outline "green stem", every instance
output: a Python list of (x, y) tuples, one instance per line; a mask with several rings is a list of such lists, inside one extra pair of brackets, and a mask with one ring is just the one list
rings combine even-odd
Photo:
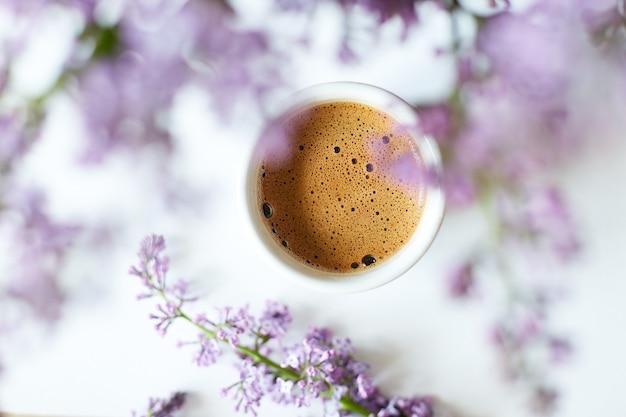
[(365, 416), (369, 416), (373, 414), (372, 412), (355, 402), (350, 398), (344, 395), (339, 401), (345, 411), (351, 412)]

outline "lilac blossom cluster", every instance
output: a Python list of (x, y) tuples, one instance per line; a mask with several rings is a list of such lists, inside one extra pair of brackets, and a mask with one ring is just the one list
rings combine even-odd
[(2, 316), (0, 327), (12, 326), (29, 315), (46, 322), (52, 322), (60, 317), (64, 293), (62, 288), (54, 276), (55, 271), (59, 268), (75, 237), (80, 231), (77, 225), (55, 223), (43, 210), (44, 202), (41, 194), (35, 192), (23, 193), (5, 200), (9, 204), (3, 209), (14, 214), (0, 219), (0, 226), (19, 250), (13, 264), (9, 265), (13, 278), (5, 283), (0, 294), (0, 299), (6, 303), (20, 304), (27, 313), (21, 314), (17, 317)]
[[(54, 97), (67, 97), (78, 109), (84, 131), (79, 163), (99, 163), (115, 151), (139, 152), (146, 147), (162, 149), (165, 156), (173, 147), (168, 121), (176, 94), (186, 86), (195, 85), (208, 92), (213, 106), (225, 119), (239, 103), (260, 102), (265, 93), (281, 84), (279, 67), (280, 52), (271, 52), (267, 33), (241, 28), (236, 23), (236, 13), (226, 1), (189, 0), (181, 2), (136, 0), (119, 2), (119, 11), (109, 2), (94, 0), (43, 0), (31, 1), (11, 0), (0, 4), (0, 15), (11, 27), (0, 34), (0, 239), (12, 242), (3, 258), (14, 260), (0, 274), (12, 278), (0, 281), (0, 302), (11, 314), (4, 313), (0, 319), (0, 331), (7, 336), (17, 321), (31, 319), (53, 324), (61, 315), (62, 303), (68, 296), (62, 285), (62, 264), (79, 238), (100, 231), (101, 225), (90, 226), (59, 221), (48, 213), (45, 193), (20, 179), (22, 163), (45, 132)], [(77, 28), (59, 68), (50, 65), (50, 72), (59, 74), (49, 85), (34, 93), (24, 93), (16, 81), (19, 58), (38, 35), (40, 22), (60, 16), (70, 17)]]
[[(175, 417), (183, 407), (186, 401), (187, 394), (183, 392), (175, 392), (170, 397), (165, 399), (157, 398), (150, 398), (147, 411), (139, 417)], [(137, 413), (133, 413), (133, 417), (138, 417)]]
[(325, 417), (334, 417), (354, 413), (366, 416), (387, 417), (434, 417), (433, 400), (427, 396), (388, 398), (381, 393), (367, 374), (369, 366), (355, 358), (355, 351), (350, 339), (334, 337), (330, 329), (312, 327), (299, 343), (289, 345), (283, 341), (292, 320), (287, 306), (268, 300), (264, 311), (255, 318), (246, 307), (235, 309), (228, 307), (218, 309), (213, 320), (203, 313), (192, 318), (186, 313), (185, 304), (196, 300), (186, 294), (186, 287), (180, 281), (172, 285), (167, 283), (168, 259), (164, 254), (166, 240), (161, 236), (152, 235), (143, 240), (139, 253), (139, 264), (130, 268), (130, 274), (142, 280), (144, 291), (137, 297), (141, 299), (155, 297), (161, 300), (150, 318), (155, 321), (155, 329), (163, 335), (174, 321), (183, 320), (196, 327), (200, 332), (198, 340), (183, 344), (196, 346), (194, 361), (199, 367), (213, 364), (228, 350), (234, 351), (239, 359), (236, 363), (240, 380), (222, 390), (223, 395), (231, 397), (235, 402), (235, 408), (255, 415), (262, 399), (267, 398), (279, 404), (307, 407), (315, 400), (323, 401)]
[[(46, 116), (44, 106), (55, 93), (66, 92), (81, 110), (87, 135), (82, 158), (90, 163), (100, 161), (113, 150), (121, 148), (133, 151), (147, 145), (156, 145), (168, 150), (173, 146), (167, 120), (176, 95), (184, 86), (196, 85), (208, 91), (215, 110), (225, 118), (236, 104), (246, 98), (259, 101), (267, 91), (281, 84), (279, 67), (280, 52), (272, 50), (266, 33), (237, 27), (235, 10), (227, 2), (195, 0), (180, 2), (159, 1), (151, 2), (137, 0), (121, 2), (122, 10), (116, 10), (106, 2), (94, 0), (48, 0), (36, 2), (25, 8), (20, 1), (10, 1), (5, 7), (11, 14), (16, 27), (31, 27), (48, 14), (62, 10), (67, 14), (79, 17), (81, 29), (71, 41), (70, 51), (55, 82), (26, 106), (19, 102), (15, 110), (22, 110), (29, 119), (40, 116), (34, 126), (38, 127)], [(11, 57), (18, 55), (32, 33), (17, 32), (3, 41), (8, 52), (2, 71), (6, 79), (0, 86), (10, 92), (12, 74)]]
[[(551, 310), (561, 298), (567, 284), (550, 278), (550, 267), (576, 259), (582, 247), (575, 219), (561, 190), (540, 176), (585, 149), (594, 117), (586, 110), (584, 101), (574, 99), (579, 87), (596, 83), (598, 67), (582, 67), (576, 64), (588, 54), (599, 54), (616, 68), (622, 67), (626, 56), (625, 2), (619, 0), (566, 2), (549, 0), (534, 3), (521, 13), (505, 12), (482, 18), (476, 41), (468, 45), (458, 41), (451, 50), (457, 64), (457, 83), (448, 101), (420, 107), (423, 129), (439, 139), (446, 169), (444, 181), (449, 204), (453, 207), (479, 206), (487, 224), (484, 242), (477, 244), (467, 257), (451, 267), (447, 275), (448, 292), (454, 299), (483, 299), (496, 286), (501, 297), (501, 313), (488, 332), (502, 360), (504, 374), (528, 391), (530, 404), (537, 412), (548, 413), (556, 409), (560, 391), (550, 380), (550, 366), (563, 362), (573, 350), (572, 344), (564, 334), (551, 326)], [(452, 9), (460, 7), (451, 2)]]
[[(542, 414), (550, 413), (555, 410), (560, 393), (557, 387), (550, 383), (545, 374), (547, 368), (544, 363), (553, 365), (562, 363), (568, 359), (572, 351), (571, 342), (565, 337), (549, 327), (549, 320), (550, 295), (534, 291), (527, 295), (528, 299), (512, 303), (512, 309), (495, 324), (492, 333), (492, 339), (494, 343), (503, 354), (503, 366), (507, 378), (513, 381), (523, 380), (531, 402), (530, 406), (535, 411)], [(536, 360), (544, 362), (537, 365)]]

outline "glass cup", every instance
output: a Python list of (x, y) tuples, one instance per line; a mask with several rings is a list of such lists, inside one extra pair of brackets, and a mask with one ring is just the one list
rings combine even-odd
[(262, 208), (257, 197), (257, 187), (259, 182), (260, 168), (264, 145), (261, 138), (252, 150), (246, 172), (244, 204), (253, 240), (275, 270), (287, 279), (293, 280), (317, 291), (344, 293), (368, 290), (385, 284), (397, 278), (413, 266), (428, 250), (437, 234), (444, 215), (445, 200), (443, 191), (440, 186), (441, 168), (441, 160), (437, 145), (433, 139), (419, 131), (419, 117), (415, 109), (399, 97), (381, 88), (365, 84), (352, 82), (332, 82), (312, 86), (297, 92), (279, 104), (270, 116), (267, 126), (272, 127), (288, 116), (318, 104), (333, 102), (356, 102), (375, 108), (393, 117), (414, 140), (422, 161), (424, 172), (428, 173), (428, 180), (423, 182), (425, 197), (421, 220), (407, 243), (398, 251), (383, 262), (371, 268), (364, 268), (356, 272), (346, 273), (329, 272), (314, 268), (288, 254), (271, 235), (264, 223), (265, 219)]

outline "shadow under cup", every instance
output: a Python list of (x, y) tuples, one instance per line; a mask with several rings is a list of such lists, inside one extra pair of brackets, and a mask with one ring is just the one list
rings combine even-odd
[[(345, 293), (368, 290), (390, 282), (411, 268), (427, 251), (437, 234), (444, 215), (444, 195), (439, 183), (441, 175), (441, 163), (438, 147), (432, 139), (420, 132), (418, 115), (410, 105), (395, 95), (383, 89), (366, 84), (347, 82), (334, 82), (313, 86), (297, 92), (279, 105), (253, 150), (247, 169), (245, 189), (245, 201), (248, 217), (260, 250), (266, 254), (269, 261), (283, 276), (320, 291)], [(354, 270), (338, 272), (313, 266), (311, 260), (292, 255), (286, 241), (278, 239), (276, 229), (268, 225), (268, 217), (274, 215), (272, 205), (265, 205), (259, 197), (261, 181), (265, 180), (264, 162), (269, 157), (279, 160), (289, 159), (291, 153), (304, 150), (304, 146), (295, 144), (283, 128), (286, 121), (306, 114), (311, 109), (335, 103), (352, 103), (375, 109), (377, 113), (385, 115), (402, 129), (419, 161), (421, 168), (420, 172), (410, 172), (411, 178), (400, 179), (406, 184), (419, 183), (420, 205), (420, 217), (413, 233), (407, 232), (408, 240), (401, 248), (381, 261), (369, 265), (365, 257), (357, 263), (351, 263)], [(291, 194), (303, 193), (301, 200), (310, 201), (309, 190), (288, 189)], [(341, 152), (340, 146), (328, 148), (330, 158)], [(332, 135), (332, 132), (316, 132), (322, 135)], [(368, 164), (367, 171), (374, 168)], [(384, 137), (385, 144), (390, 140)]]

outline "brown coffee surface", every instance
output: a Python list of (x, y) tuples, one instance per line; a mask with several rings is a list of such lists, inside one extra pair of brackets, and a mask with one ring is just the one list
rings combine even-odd
[(418, 179), (422, 164), (413, 138), (390, 115), (367, 105), (351, 102), (330, 102), (313, 106), (290, 116), (282, 122), (280, 127), (286, 138), (280, 152), (269, 152), (262, 156), (258, 174), (257, 193), (258, 206), (267, 230), (278, 246), (300, 262), (323, 271), (346, 273), (360, 272), (384, 262), (400, 250), (410, 239), (421, 219), (425, 195)]

